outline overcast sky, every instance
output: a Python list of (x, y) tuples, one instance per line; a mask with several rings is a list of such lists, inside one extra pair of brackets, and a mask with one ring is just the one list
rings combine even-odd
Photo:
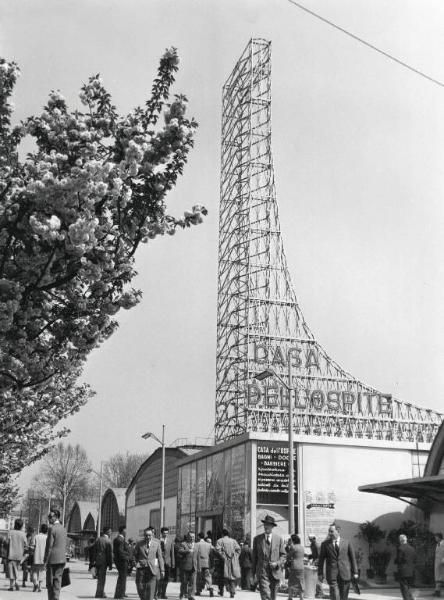
[[(40, 111), (50, 89), (59, 89), (72, 107), (79, 107), (78, 90), (89, 75), (99, 72), (122, 113), (146, 100), (159, 58), (167, 46), (177, 46), (182, 61), (174, 90), (189, 96), (190, 110), (200, 125), (184, 176), (168, 199), (169, 211), (176, 215), (196, 203), (203, 203), (210, 212), (203, 225), (142, 247), (137, 255), (138, 285), (144, 292), (140, 306), (121, 315), (119, 331), (90, 357), (84, 375), (98, 395), (66, 424), (73, 430), (66, 441), (83, 445), (96, 466), (117, 451), (152, 451), (155, 445), (140, 438), (148, 429), (160, 435), (165, 422), (167, 439), (210, 435), (214, 424), (217, 264), (221, 102), (221, 88), (251, 36), (272, 40), (273, 142), (277, 195), (288, 263), (298, 299), (310, 328), (333, 359), (366, 383), (406, 401), (436, 409), (443, 409), (444, 375), (444, 210), (443, 205), (444, 89), (381, 56), (283, 0), (1, 0), (0, 41), (3, 57), (16, 60), (23, 71), (14, 97), (17, 119)], [(303, 0), (306, 6), (434, 78), (444, 82), (444, 3), (440, 0)]]

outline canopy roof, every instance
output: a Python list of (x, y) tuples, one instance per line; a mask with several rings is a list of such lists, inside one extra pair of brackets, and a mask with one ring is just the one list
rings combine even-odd
[(362, 492), (376, 493), (397, 498), (413, 505), (408, 499), (428, 500), (433, 502), (444, 503), (444, 474), (439, 475), (429, 476), (391, 481), (360, 486), (358, 489)]

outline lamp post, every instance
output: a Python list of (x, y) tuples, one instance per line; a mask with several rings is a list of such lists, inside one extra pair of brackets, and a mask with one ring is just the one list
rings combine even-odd
[(292, 397), (295, 389), (292, 385), (292, 380), (291, 359), (288, 355), (288, 373), (289, 385), (273, 369), (269, 368), (255, 375), (254, 378), (258, 380), (263, 380), (269, 377), (276, 377), (287, 390), (289, 394), (288, 409), (288, 435), (289, 457), (289, 484), (288, 488), (289, 530), (290, 535), (295, 532), (294, 505), (294, 443), (293, 420), (293, 404)]
[(162, 437), (160, 440), (153, 432), (148, 432), (142, 435), (142, 438), (145, 439), (153, 438), (161, 445), (162, 451), (161, 474), (161, 484), (160, 507), (160, 527), (162, 528), (164, 525), (164, 503), (165, 481), (165, 425), (162, 425)]
[(62, 487), (63, 502), (62, 503), (62, 525), (65, 526), (65, 521), (66, 503), (67, 487), (66, 482), (65, 482)]
[(97, 521), (97, 538), (99, 538), (101, 533), (101, 520), (102, 498), (103, 476), (103, 461), (101, 461), (100, 466), (100, 475), (99, 496), (98, 516)]
[(99, 493), (98, 512), (96, 528), (97, 530), (97, 538), (100, 537), (101, 519), (102, 498), (103, 484), (103, 461), (100, 462), (100, 474), (91, 467), (88, 469), (88, 473), (93, 473), (99, 477)]

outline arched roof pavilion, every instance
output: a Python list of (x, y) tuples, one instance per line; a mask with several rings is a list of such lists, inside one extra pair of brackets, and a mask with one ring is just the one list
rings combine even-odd
[(85, 531), (93, 532), (95, 531), (98, 512), (98, 505), (96, 502), (76, 501), (70, 513), (67, 530), (70, 534), (78, 534)]
[(126, 488), (108, 488), (103, 495), (101, 507), (101, 526), (102, 530), (106, 526), (110, 526), (113, 532), (117, 532), (119, 527), (120, 526), (125, 524), (125, 498)]

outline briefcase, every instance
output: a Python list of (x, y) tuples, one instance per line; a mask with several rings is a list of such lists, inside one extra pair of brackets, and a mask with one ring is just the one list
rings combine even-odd
[(65, 587), (71, 584), (70, 575), (70, 571), (69, 567), (65, 567), (62, 574), (61, 583), (61, 587)]
[(356, 593), (360, 595), (361, 593), (361, 592), (359, 584), (359, 580), (357, 579), (352, 578), (351, 583), (355, 593)]

